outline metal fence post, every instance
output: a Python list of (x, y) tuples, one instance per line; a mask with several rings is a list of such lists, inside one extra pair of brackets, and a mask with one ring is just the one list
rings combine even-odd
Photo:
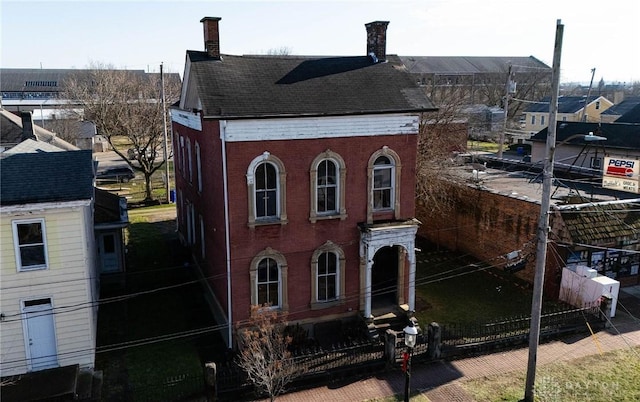
[(429, 324), (427, 332), (428, 338), (427, 353), (428, 359), (439, 359), (441, 356), (441, 339), (442, 335), (441, 332), (441, 328), (438, 323), (434, 322)]
[(217, 397), (217, 382), (216, 384), (217, 371), (216, 362), (209, 362), (205, 364), (205, 389), (207, 401), (211, 402), (216, 401)]
[(388, 368), (392, 367), (395, 363), (396, 354), (397, 334), (396, 332), (388, 328), (385, 333), (385, 341), (384, 356), (387, 369)]

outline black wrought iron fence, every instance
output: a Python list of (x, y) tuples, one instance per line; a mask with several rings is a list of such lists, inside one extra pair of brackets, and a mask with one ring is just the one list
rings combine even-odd
[(168, 377), (159, 383), (151, 383), (131, 385), (129, 391), (132, 400), (137, 402), (174, 401), (178, 401), (203, 394), (205, 389), (205, 385), (202, 372), (195, 373), (183, 374)]
[[(389, 363), (398, 362), (406, 348), (404, 344), (402, 333), (398, 333), (394, 338), (396, 344), (386, 349), (383, 342), (353, 342), (328, 348), (319, 348), (301, 350), (293, 355), (290, 362), (295, 366), (296, 376), (288, 389), (302, 388), (311, 384), (341, 378), (345, 378), (385, 370)], [(494, 350), (527, 342), (530, 328), (530, 317), (521, 316), (482, 324), (452, 324), (436, 325), (436, 330), (424, 328), (413, 351), (414, 358), (422, 361), (437, 357), (447, 358), (462, 354)], [(588, 322), (594, 330), (603, 326), (599, 305), (595, 305), (585, 308), (561, 307), (555, 310), (544, 313), (541, 318), (541, 338), (547, 339), (571, 332), (588, 331)], [(217, 366), (216, 388), (220, 396), (233, 392), (237, 396), (239, 392), (249, 392), (253, 388), (241, 368), (232, 362)], [(437, 332), (437, 340), (429, 339)], [(436, 354), (432, 348), (440, 349)]]

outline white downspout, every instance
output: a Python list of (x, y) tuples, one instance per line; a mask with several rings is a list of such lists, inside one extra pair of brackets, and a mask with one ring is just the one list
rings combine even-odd
[(221, 120), (220, 123), (221, 131), (220, 135), (221, 141), (221, 146), (223, 170), (223, 182), (225, 225), (225, 253), (227, 277), (227, 304), (228, 326), (228, 348), (232, 350), (232, 322), (231, 285), (230, 247), (230, 231), (228, 200), (228, 183), (227, 170), (226, 147), (226, 132), (227, 120)]

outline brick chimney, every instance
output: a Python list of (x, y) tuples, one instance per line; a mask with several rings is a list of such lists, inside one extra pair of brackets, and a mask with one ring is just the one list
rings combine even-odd
[(21, 142), (27, 139), (37, 140), (34, 131), (34, 125), (32, 113), (28, 111), (24, 111), (26, 112), (21, 112), (22, 128)]
[(222, 19), (218, 17), (204, 17), (199, 21), (203, 23), (204, 33), (204, 38), (205, 50), (208, 54), (209, 57), (213, 58), (220, 59), (220, 48), (219, 31), (218, 22)]
[(374, 61), (386, 61), (386, 32), (389, 21), (375, 21), (365, 24), (367, 32), (367, 55), (374, 55)]

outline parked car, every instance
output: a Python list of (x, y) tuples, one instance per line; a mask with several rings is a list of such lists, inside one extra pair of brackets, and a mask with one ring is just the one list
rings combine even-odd
[(119, 167), (109, 168), (103, 171), (98, 171), (96, 177), (98, 180), (113, 181), (123, 183), (127, 183), (136, 176), (133, 171), (130, 167), (126, 166), (124, 167)]

